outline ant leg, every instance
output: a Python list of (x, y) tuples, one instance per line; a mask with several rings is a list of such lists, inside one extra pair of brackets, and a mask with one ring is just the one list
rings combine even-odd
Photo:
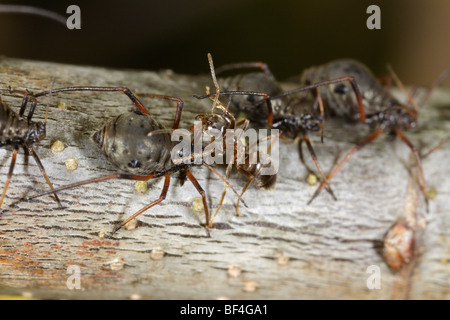
[(321, 184), (315, 192), (312, 197), (307, 204), (311, 204), (314, 199), (318, 196), (321, 191), (326, 185), (326, 183), (329, 183), (332, 178), (336, 175), (343, 165), (354, 153), (373, 141), (378, 138), (380, 134), (384, 131), (385, 127), (380, 127), (371, 135), (351, 149), (341, 161), (329, 175), (327, 179), (321, 183)]
[[(254, 179), (255, 177), (256, 176), (252, 174), (244, 169), (239, 166), (241, 165), (236, 164), (236, 166), (239, 172), (244, 175), (248, 177), (248, 181), (247, 182), (243, 188), (241, 193), (241, 197), (242, 197)], [(236, 204), (236, 212), (238, 217), (242, 216), (242, 215), (239, 208), (239, 200)]]
[(161, 193), (159, 198), (141, 209), (130, 217), (124, 222), (117, 226), (107, 238), (111, 238), (115, 233), (132, 220), (150, 208), (157, 204), (158, 204), (163, 201), (166, 197), (169, 188), (170, 182), (170, 173), (166, 173), (165, 176), (164, 185)]
[(163, 99), (177, 102), (177, 106), (174, 123), (172, 129), (177, 129), (179, 126), (180, 121), (183, 107), (184, 103), (182, 99), (178, 97), (154, 94), (141, 94), (138, 96), (143, 97), (147, 97), (152, 98)]
[(422, 181), (421, 185), (419, 182), (419, 185), (422, 191), (425, 201), (426, 207), (428, 213), (429, 200), (427, 192), (427, 186), (423, 171), (421, 164), (420, 157), (416, 147), (410, 142), (400, 129), (396, 129), (396, 133), (405, 144), (410, 148), (414, 155), (416, 159), (416, 163), (419, 171), (419, 176)]
[[(43, 165), (42, 164), (38, 156), (35, 152), (33, 148), (31, 146), (27, 146), (27, 148), (29, 152), (33, 157), (45, 179), (51, 190), (53, 190), (53, 186), (50, 180), (47, 175)], [(63, 208), (61, 204), (60, 200), (57, 195), (56, 192), (53, 192), (54, 195), (58, 204), (59, 208)]]
[(0, 199), (0, 208), (2, 204), (8, 188), (13, 172), (16, 160), (16, 157), (18, 152), (18, 148), (16, 145), (13, 150), (12, 155), (9, 171), (7, 175), (7, 179), (2, 195)]
[(216, 74), (218, 74), (226, 71), (244, 68), (256, 68), (260, 69), (266, 74), (273, 79), (275, 79), (274, 75), (272, 73), (269, 68), (267, 64), (262, 62), (245, 62), (243, 63), (238, 63), (228, 64), (220, 67), (215, 70)]
[(318, 170), (323, 182), (324, 182), (326, 186), (326, 190), (330, 193), (334, 200), (338, 200), (337, 199), (329, 184), (328, 185), (328, 180), (324, 173), (323, 172), (320, 166), (316, 155), (308, 136), (306, 133), (303, 133), (303, 139), (305, 142), (308, 148), (310, 154)]
[(125, 87), (106, 87), (84, 86), (77, 87), (70, 87), (54, 89), (38, 93), (33, 95), (35, 98), (54, 93), (63, 92), (80, 91), (103, 92), (122, 92), (130, 98), (130, 99), (143, 114), (150, 114), (142, 103), (137, 96), (132, 93), (131, 90)]
[[(207, 227), (209, 228), (212, 226), (213, 222), (219, 211), (223, 203), (226, 192), (227, 186), (225, 183), (224, 189), (222, 193), (221, 198), (219, 202), (218, 208), (216, 210)], [(226, 170), (226, 176), (225, 176), (227, 180), (230, 178), (232, 166), (232, 163), (229, 163)], [(242, 198), (242, 193), (241, 196)], [(239, 199), (238, 202), (239, 204)]]
[(300, 92), (311, 90), (319, 87), (337, 83), (349, 81), (355, 94), (358, 105), (360, 117), (361, 122), (365, 123), (366, 119), (365, 113), (364, 109), (362, 96), (354, 78), (350, 76), (345, 76), (339, 78), (323, 81), (313, 84), (300, 88), (285, 92), (277, 96), (271, 97), (272, 100), (278, 99), (286, 96)]
[(205, 212), (205, 219), (206, 223), (205, 224), (207, 227), (208, 229), (209, 223), (209, 213), (207, 204), (206, 200), (206, 196), (205, 192), (202, 188), (198, 182), (189, 170), (186, 170), (187, 177), (188, 177), (191, 182), (200, 194), (202, 198), (203, 203)]

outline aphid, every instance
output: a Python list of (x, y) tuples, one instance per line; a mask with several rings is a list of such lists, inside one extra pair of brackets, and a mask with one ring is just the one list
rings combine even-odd
[[(97, 182), (115, 179), (122, 179), (144, 181), (164, 176), (164, 185), (159, 198), (138, 211), (114, 229), (110, 237), (123, 226), (150, 208), (163, 201), (167, 194), (169, 187), (171, 174), (178, 172), (189, 179), (201, 196), (205, 212), (206, 225), (209, 225), (209, 214), (205, 192), (188, 168), (197, 164), (193, 161), (189, 163), (173, 163), (171, 149), (179, 142), (171, 141), (171, 132), (178, 128), (183, 107), (183, 101), (177, 97), (153, 94), (140, 95), (145, 97), (175, 101), (177, 105), (175, 117), (172, 129), (167, 129), (152, 117), (139, 99), (128, 88), (122, 87), (71, 87), (56, 89), (36, 94), (33, 97), (38, 97), (53, 93), (73, 91), (89, 91), (122, 92), (128, 96), (136, 107), (133, 111), (118, 116), (106, 123), (104, 127), (93, 135), (93, 140), (110, 161), (121, 171), (126, 173), (119, 173), (102, 176), (71, 184), (55, 189), (55, 192)], [(41, 193), (28, 198), (31, 199), (47, 193)]]
[[(325, 105), (332, 115), (355, 121), (359, 119), (362, 123), (379, 125), (377, 129), (370, 135), (350, 150), (328, 176), (328, 182), (334, 177), (351, 155), (376, 139), (384, 132), (388, 132), (393, 136), (398, 136), (411, 150), (415, 156), (419, 172), (420, 185), (428, 210), (428, 197), (426, 181), (424, 175), (419, 154), (416, 148), (404, 134), (405, 131), (415, 127), (417, 122), (418, 107), (410, 96), (407, 102), (413, 106), (401, 104), (373, 75), (367, 67), (354, 60), (336, 60), (324, 65), (305, 70), (301, 77), (301, 84), (308, 85), (315, 82), (346, 75), (354, 78), (363, 97), (363, 108), (356, 108), (357, 102), (352, 94), (349, 94), (350, 90), (347, 84), (343, 83), (331, 85), (320, 90), (320, 95)], [(310, 202), (316, 197), (325, 186), (323, 181), (314, 194)], [(390, 70), (395, 81), (402, 87), (401, 83), (394, 72)]]
[[(332, 190), (327, 185), (327, 179), (320, 166), (308, 134), (315, 131), (323, 131), (323, 109), (319, 96), (314, 103), (307, 103), (301, 98), (293, 95), (301, 92), (306, 93), (312, 90), (316, 90), (320, 87), (349, 82), (355, 94), (355, 98), (359, 109), (363, 110), (362, 99), (355, 81), (352, 76), (342, 76), (338, 78), (318, 82), (293, 90), (284, 92), (265, 64), (257, 62), (226, 65), (217, 70), (222, 71), (243, 68), (252, 68), (257, 67), (263, 70), (264, 72), (242, 74), (220, 80), (221, 86), (224, 90), (220, 95), (231, 95), (231, 106), (244, 113), (249, 120), (254, 123), (265, 124), (272, 128), (280, 129), (281, 138), (299, 140), (299, 147), (301, 151), (301, 143), (304, 141), (320, 175), (331, 195), (336, 199)], [(262, 100), (256, 96), (263, 96)], [(199, 98), (209, 97), (207, 95)]]
[[(46, 125), (48, 110), (47, 110), (44, 122), (39, 121), (37, 122), (31, 121), (38, 101), (26, 91), (13, 90), (12, 92), (23, 94), (22, 104), (18, 114), (14, 111), (0, 98), (0, 146), (12, 146), (13, 150), (9, 171), (7, 175), (7, 180), (0, 199), (0, 206), (2, 204), (12, 177), (18, 151), (21, 146), (25, 151), (31, 154), (52, 191), (53, 187), (39, 158), (33, 147), (34, 144), (45, 138), (46, 134)], [(31, 101), (31, 106), (27, 117), (24, 116), (25, 110), (30, 99)], [(60, 202), (55, 192), (51, 191), (55, 196), (59, 206), (61, 206)]]

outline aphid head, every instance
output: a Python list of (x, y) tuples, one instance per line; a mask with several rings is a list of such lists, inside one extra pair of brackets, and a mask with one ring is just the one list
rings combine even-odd
[(313, 116), (314, 115), (309, 114), (305, 114), (301, 116), (301, 122), (302, 128), (306, 131), (318, 131), (322, 129), (321, 123), (322, 123), (321, 119)]
[(386, 121), (388, 126), (390, 125), (403, 130), (407, 130), (413, 128), (417, 125), (417, 112), (413, 109), (406, 107), (402, 105), (393, 105), (385, 112), (384, 117), (384, 121)]
[(299, 119), (295, 116), (282, 116), (284, 117), (279, 117), (274, 119), (273, 126), (274, 129), (276, 129), (280, 130), (282, 136), (289, 138), (292, 138), (296, 136), (298, 131), (299, 125)]
[(40, 122), (36, 122), (33, 127), (28, 130), (27, 133), (26, 139), (26, 143), (30, 145), (39, 141), (45, 138), (46, 136), (46, 127), (45, 123)]

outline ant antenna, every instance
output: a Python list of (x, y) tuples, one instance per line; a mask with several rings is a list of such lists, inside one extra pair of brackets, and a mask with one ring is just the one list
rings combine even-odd
[(212, 57), (211, 53), (209, 53), (207, 54), (210, 68), (212, 79), (216, 89), (216, 95), (212, 106), (212, 110), (211, 112), (213, 113), (216, 106), (219, 98), (220, 92), (219, 86), (216, 78), (214, 66)]

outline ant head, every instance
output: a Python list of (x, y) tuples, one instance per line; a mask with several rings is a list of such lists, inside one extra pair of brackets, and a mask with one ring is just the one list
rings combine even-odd
[(200, 114), (195, 117), (195, 119), (201, 121), (202, 123), (202, 128), (203, 132), (208, 132), (212, 134), (216, 134), (224, 135), (227, 129), (229, 129), (231, 125), (230, 120), (223, 116), (224, 115), (214, 114)]

